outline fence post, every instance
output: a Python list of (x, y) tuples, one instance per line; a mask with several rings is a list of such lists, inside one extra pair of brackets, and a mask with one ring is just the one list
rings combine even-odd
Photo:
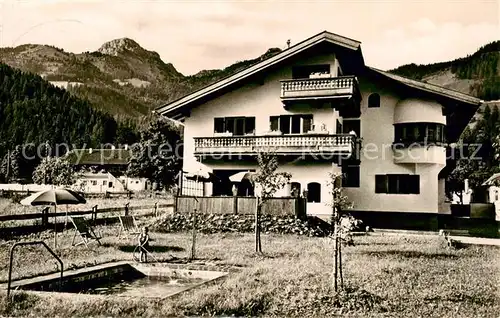
[(92, 220), (95, 221), (96, 221), (97, 217), (97, 205), (96, 205), (92, 207)]
[(158, 202), (155, 202), (154, 207), (154, 214), (156, 218), (158, 215)]
[(129, 204), (131, 203), (126, 203), (125, 206), (125, 216), (128, 216), (129, 214)]
[(233, 209), (233, 214), (238, 214), (238, 197), (236, 196), (234, 196)]
[(46, 228), (48, 225), (48, 217), (49, 207), (46, 207), (42, 209), (42, 227)]

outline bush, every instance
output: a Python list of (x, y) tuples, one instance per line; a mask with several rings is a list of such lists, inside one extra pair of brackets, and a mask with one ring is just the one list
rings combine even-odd
[[(293, 234), (311, 236), (327, 236), (330, 232), (330, 226), (324, 222), (311, 218), (305, 221), (297, 219), (293, 216), (283, 216), (261, 215), (261, 232), (267, 234), (271, 233), (282, 234)], [(228, 232), (239, 232), (248, 233), (254, 231), (254, 215), (224, 214), (197, 214), (197, 228), (202, 233), (208, 234)], [(159, 232), (179, 232), (191, 230), (193, 226), (193, 213), (175, 213), (168, 216), (152, 228)]]

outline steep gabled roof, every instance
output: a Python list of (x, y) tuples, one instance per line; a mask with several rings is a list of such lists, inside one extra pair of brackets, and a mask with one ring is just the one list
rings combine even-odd
[(457, 91), (392, 74), (372, 67), (365, 66), (361, 50), (361, 42), (325, 31), (324, 31), (297, 44), (271, 57), (249, 67), (187, 95), (167, 104), (158, 107), (156, 111), (168, 117), (172, 117), (176, 118), (182, 109), (211, 95), (243, 80), (306, 50), (321, 43), (330, 43), (351, 51), (358, 60), (366, 70), (374, 72), (389, 79), (419, 90), (438, 95), (461, 102), (471, 104), (477, 106), (481, 104), (482, 100)]
[(367, 68), (390, 79), (394, 80), (411, 87), (426, 91), (432, 93), (440, 95), (467, 103), (478, 105), (483, 101), (477, 98), (454, 90), (431, 84), (415, 80), (394, 74), (371, 67), (367, 67)]
[(360, 44), (361, 42), (329, 32), (325, 31), (296, 44), (285, 50), (245, 69), (220, 80), (203, 88), (178, 99), (165, 105), (158, 107), (156, 111), (168, 116), (173, 112), (201, 98), (205, 97), (211, 93), (229, 86), (258, 73), (267, 68), (285, 60), (314, 46), (322, 42), (331, 43), (338, 46), (358, 52), (360, 60), (363, 61)]

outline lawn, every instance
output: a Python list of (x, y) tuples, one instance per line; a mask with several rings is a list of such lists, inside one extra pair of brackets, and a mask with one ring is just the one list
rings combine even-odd
[[(17, 303), (7, 309), (4, 296), (0, 314), (22, 316), (30, 314), (36, 316), (139, 316), (148, 317), (202, 315), (312, 317), (336, 316), (377, 317), (497, 317), (500, 312), (500, 248), (474, 246), (456, 250), (449, 249), (439, 236), (403, 236), (374, 234), (355, 238), (356, 246), (343, 248), (345, 291), (335, 294), (330, 288), (330, 273), (332, 266), (332, 241), (327, 238), (313, 238), (291, 235), (264, 235), (262, 240), (264, 255), (255, 255), (252, 234), (231, 234), (198, 235), (198, 262), (222, 266), (232, 265), (239, 269), (221, 283), (189, 291), (167, 301), (157, 301), (149, 299), (126, 300), (114, 297), (82, 298), (76, 299), (60, 295), (41, 296), (19, 293)], [(117, 228), (100, 228), (105, 237), (103, 246), (88, 250), (83, 247), (70, 248), (71, 231), (59, 236), (59, 242), (64, 242), (61, 252), (66, 269), (115, 260), (132, 259), (131, 244), (116, 239)], [(181, 261), (186, 258), (190, 249), (190, 233), (166, 234), (152, 233), (152, 245), (157, 259)], [(56, 271), (56, 263), (46, 254), (35, 248), (22, 248), (16, 261), (15, 277), (26, 277)], [(0, 279), (5, 281), (7, 274), (9, 242), (1, 242)], [(41, 237), (52, 243), (48, 232)]]

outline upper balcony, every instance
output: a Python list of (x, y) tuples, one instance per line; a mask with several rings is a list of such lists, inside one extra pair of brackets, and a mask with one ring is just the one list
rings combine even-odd
[(352, 97), (359, 92), (358, 83), (355, 76), (344, 76), (340, 77), (333, 77), (311, 78), (300, 79), (282, 80), (281, 83), (281, 97), (283, 101), (317, 98), (341, 98), (343, 97), (348, 98)]
[(336, 105), (341, 111), (355, 114), (352, 116), (359, 116), (359, 103), (361, 99), (358, 82), (356, 76), (344, 76), (340, 77), (328, 77), (312, 78), (285, 80), (281, 80), (281, 99), (285, 107), (289, 107), (291, 103), (303, 101), (326, 100), (335, 100), (339, 102)]
[(255, 136), (238, 136), (216, 137), (194, 137), (195, 149), (195, 155), (200, 156), (255, 156), (260, 151), (272, 150), (279, 155), (299, 155), (301, 156), (328, 155), (330, 159), (334, 156), (341, 156), (350, 157), (356, 149), (355, 143), (356, 139), (355, 135), (345, 134), (330, 135), (322, 134), (303, 134), (299, 135), (277, 135)]

